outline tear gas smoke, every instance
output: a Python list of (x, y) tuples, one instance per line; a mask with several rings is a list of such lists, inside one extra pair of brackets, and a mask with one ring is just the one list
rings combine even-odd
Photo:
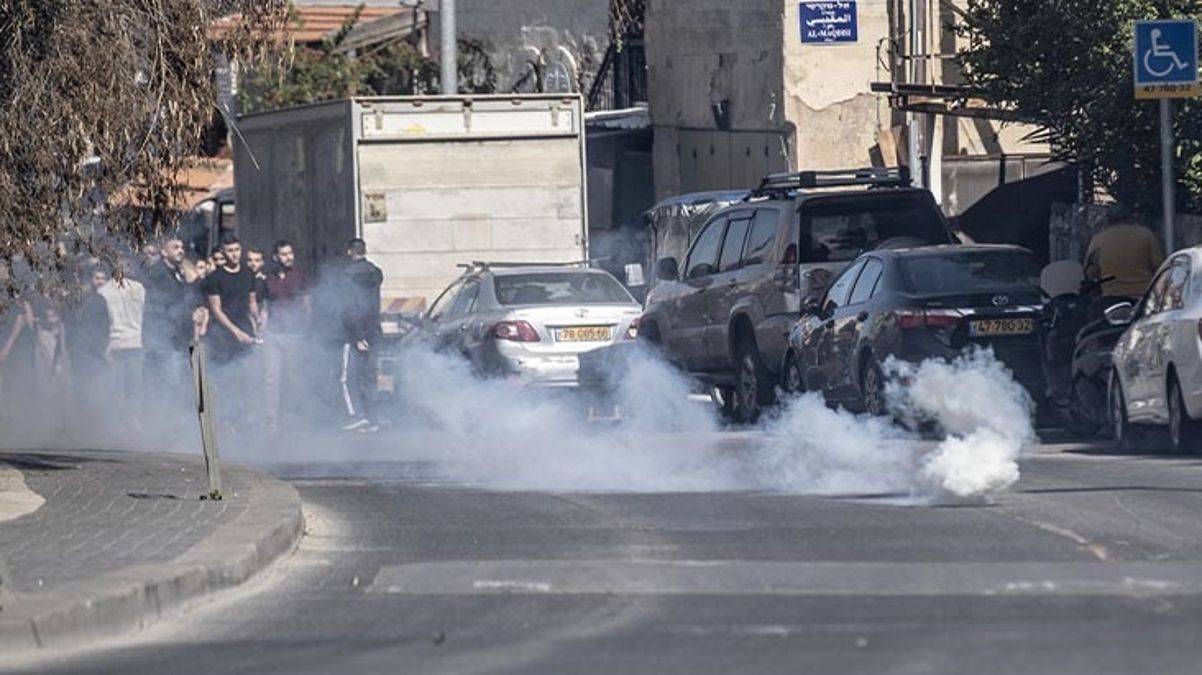
[[(713, 407), (690, 399), (695, 383), (655, 355), (635, 345), (609, 375), (610, 395), (623, 414), (617, 423), (588, 423), (583, 394), (523, 387), (507, 381), (478, 378), (461, 358), (414, 345), (398, 354), (394, 399), (382, 413), (394, 422), (369, 441), (313, 429), (337, 429), (337, 382), (323, 367), (338, 359), (314, 340), (294, 370), (303, 378), (286, 390), (294, 411), (326, 411), (326, 416), (306, 413), (284, 434), (266, 436), (225, 429), (221, 435), (222, 454), (235, 461), (265, 465), (284, 463), (421, 462), (432, 465), (436, 476), (496, 489), (604, 492), (763, 490), (825, 495), (911, 495), (925, 500), (982, 498), (1007, 488), (1018, 479), (1018, 458), (1023, 447), (1034, 440), (1030, 398), (989, 352), (977, 352), (952, 362), (932, 361), (917, 365), (889, 362), (885, 369), (895, 380), (886, 393), (895, 415), (913, 427), (936, 430), (937, 443), (888, 420), (829, 409), (816, 394), (793, 398), (774, 411), (758, 431), (723, 433)], [(73, 382), (68, 391), (44, 392), (45, 382), (13, 378), (10, 371), (0, 412), (0, 446), (166, 449), (199, 454), (196, 416), (186, 372), (152, 373), (139, 400), (114, 400), (119, 372)], [(264, 404), (257, 351), (229, 377), (216, 377), (218, 424), (252, 427)]]
[(978, 499), (1005, 489), (1018, 479), (1017, 459), (1024, 445), (1034, 440), (1029, 397), (990, 352), (976, 352), (952, 362), (930, 361), (917, 366), (898, 362), (886, 364), (896, 383), (888, 393), (896, 417), (935, 428), (943, 439), (937, 445), (887, 419), (831, 410), (818, 395), (804, 395), (786, 403), (760, 434), (729, 437), (712, 433), (720, 427), (710, 407), (689, 400), (691, 381), (657, 358), (640, 348), (611, 380), (617, 384), (614, 398), (624, 416), (615, 426), (602, 428), (585, 423), (580, 405), (571, 396), (515, 387), (506, 381), (478, 381), (463, 361), (426, 350), (409, 351), (397, 386), (406, 414), (402, 426), (417, 436), (395, 438), (401, 455), (418, 445), (437, 444), (451, 475), (494, 488), (578, 491), (688, 491), (725, 489), (768, 490), (824, 495), (907, 494), (926, 499)]
[[(783, 491), (835, 495), (905, 494), (927, 501), (986, 498), (1013, 485), (1019, 479), (1018, 459), (1023, 447), (1035, 440), (1029, 396), (990, 351), (975, 351), (953, 361), (929, 360), (917, 365), (894, 360), (886, 361), (888, 407), (903, 426), (886, 419), (829, 409), (818, 395), (808, 394), (788, 403), (777, 419), (769, 425), (769, 464), (776, 472), (768, 481)], [(929, 442), (914, 428), (931, 428), (939, 441)]]
[[(888, 391), (892, 406), (906, 419), (934, 422), (945, 437), (936, 450), (923, 459), (920, 480), (926, 483), (921, 489), (965, 498), (997, 492), (1012, 486), (1019, 478), (1017, 459), (1025, 446), (1036, 441), (1033, 419), (1034, 405), (1026, 390), (1016, 382), (989, 351), (973, 351), (950, 363), (938, 360), (928, 360), (916, 366), (894, 360), (885, 365), (895, 378)], [(898, 380), (911, 382), (908, 387), (898, 386)]]

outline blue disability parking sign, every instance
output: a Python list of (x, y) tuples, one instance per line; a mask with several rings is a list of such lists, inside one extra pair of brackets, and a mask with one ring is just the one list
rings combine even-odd
[(831, 0), (829, 1), (804, 1), (799, 3), (801, 42), (822, 44), (837, 43), (855, 43), (858, 39), (858, 24), (856, 0)]
[(1133, 55), (1136, 96), (1140, 98), (1167, 98), (1194, 96), (1198, 83), (1198, 65), (1197, 26), (1194, 20), (1157, 20), (1135, 22)]

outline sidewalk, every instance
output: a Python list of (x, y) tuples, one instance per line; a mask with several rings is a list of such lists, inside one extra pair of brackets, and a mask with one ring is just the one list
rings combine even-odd
[(0, 654), (16, 656), (79, 646), (91, 640), (131, 633), (188, 600), (241, 583), (294, 547), (304, 530), (300, 499), (293, 487), (254, 470), (224, 467), (225, 500), (204, 502), (198, 498), (208, 490), (202, 459), (179, 455), (88, 451), (0, 451), (0, 469), (18, 469), (26, 486), (46, 500), (37, 510), (12, 520), (0, 519)]

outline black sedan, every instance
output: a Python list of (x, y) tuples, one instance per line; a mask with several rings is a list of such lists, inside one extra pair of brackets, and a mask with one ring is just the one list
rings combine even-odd
[(810, 313), (793, 326), (782, 372), (785, 390), (822, 392), (830, 404), (875, 414), (884, 414), (884, 374), (881, 365), (889, 356), (915, 363), (934, 357), (952, 359), (973, 346), (989, 347), (1038, 401), (1043, 398), (1045, 385), (1040, 359), (1039, 315), (1042, 298), (1039, 283), (1041, 264), (1028, 250), (1009, 246), (939, 246), (877, 251), (863, 255), (834, 280), (820, 300), (809, 307)]

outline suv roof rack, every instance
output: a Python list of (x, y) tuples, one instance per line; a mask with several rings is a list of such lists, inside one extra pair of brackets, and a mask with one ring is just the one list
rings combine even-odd
[(486, 270), (492, 268), (546, 267), (563, 267), (590, 266), (591, 261), (551, 262), (542, 261), (538, 262), (504, 261), (473, 261), (469, 263), (461, 263), (457, 266), (468, 271), (479, 270)]
[(748, 198), (783, 194), (804, 189), (857, 186), (872, 187), (909, 187), (912, 183), (909, 167), (902, 166), (895, 168), (869, 168), (827, 171), (807, 171), (791, 173), (777, 173), (764, 176), (759, 186), (752, 190)]

